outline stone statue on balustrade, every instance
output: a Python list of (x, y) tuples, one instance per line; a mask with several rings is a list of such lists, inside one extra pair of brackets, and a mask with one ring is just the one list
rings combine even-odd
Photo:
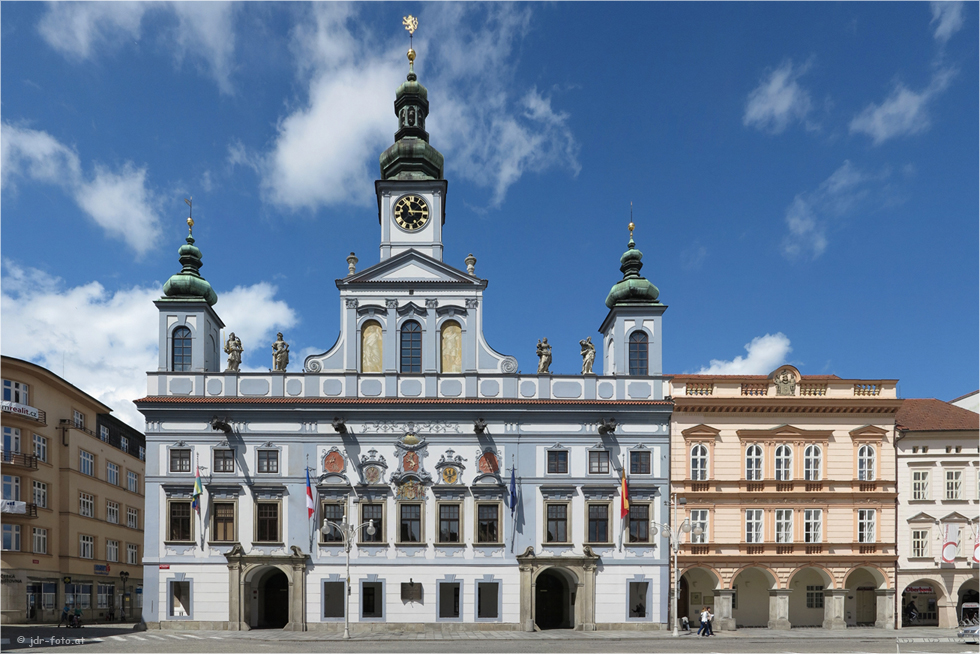
[(242, 361), (243, 346), (239, 338), (238, 339), (233, 331), (229, 336), (224, 347), (224, 352), (228, 354), (227, 367), (226, 372), (239, 372), (239, 368)]
[(552, 348), (548, 343), (547, 337), (538, 341), (536, 351), (538, 358), (539, 356), (538, 374), (549, 374), (550, 372), (549, 368), (552, 361)]
[(596, 353), (594, 345), (591, 342), (591, 337), (587, 337), (586, 339), (580, 341), (581, 351), (581, 355), (583, 359), (582, 368), (582, 375), (592, 374), (592, 370)]
[(274, 371), (286, 371), (289, 361), (289, 346), (283, 339), (283, 334), (279, 331), (276, 342), (272, 344)]

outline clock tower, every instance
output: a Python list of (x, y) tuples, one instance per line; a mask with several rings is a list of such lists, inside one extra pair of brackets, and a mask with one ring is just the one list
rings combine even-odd
[[(429, 136), (425, 129), (425, 120), (429, 111), (426, 87), (418, 82), (414, 69), (415, 51), (411, 47), (408, 52), (409, 70), (406, 81), (397, 88), (394, 109), (399, 122), (394, 142), (380, 157), (381, 180), (375, 181), (381, 229), (381, 262), (410, 248), (442, 261), (442, 229), (445, 219), (445, 201), (448, 183), (443, 176), (443, 155), (429, 144)], [(413, 34), (417, 23), (410, 23), (405, 26)]]

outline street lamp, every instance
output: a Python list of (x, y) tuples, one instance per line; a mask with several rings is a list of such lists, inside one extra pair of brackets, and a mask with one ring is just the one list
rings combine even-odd
[(376, 532), (373, 519), (356, 526), (348, 524), (346, 516), (347, 511), (345, 506), (344, 522), (338, 524), (325, 518), (319, 532), (325, 535), (335, 529), (340, 533), (346, 555), (346, 575), (347, 595), (345, 607), (345, 623), (343, 639), (350, 639), (349, 628), (349, 605), (351, 593), (350, 582), (350, 552), (353, 540), (358, 530), (366, 526), (366, 531), (369, 536), (373, 536)]
[[(681, 533), (693, 533), (696, 537), (704, 533), (699, 525), (692, 526), (689, 519), (685, 518), (683, 523), (673, 529), (669, 523), (660, 523), (652, 520), (655, 530), (660, 530), (662, 537), (668, 539), (671, 547), (673, 556), (672, 575), (674, 579), (674, 588), (672, 604), (673, 608), (673, 618), (672, 637), (679, 637), (678, 616), (678, 599), (680, 583), (677, 560), (680, 543)], [(674, 523), (677, 524), (677, 501), (676, 494), (671, 494), (674, 511)]]
[(123, 591), (121, 601), (121, 622), (125, 622), (126, 618), (125, 610), (126, 588), (127, 583), (130, 573), (126, 571), (121, 571), (119, 576), (122, 581), (123, 587)]

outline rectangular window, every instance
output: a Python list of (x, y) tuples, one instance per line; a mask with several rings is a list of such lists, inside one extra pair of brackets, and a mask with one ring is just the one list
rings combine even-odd
[(48, 504), (48, 497), (47, 484), (39, 481), (33, 481), (33, 502), (40, 508), (47, 508)]
[(804, 542), (809, 543), (818, 543), (822, 542), (822, 509), (804, 509)]
[(630, 474), (651, 474), (651, 453), (647, 451), (630, 452)]
[(912, 547), (912, 557), (920, 558), (929, 556), (929, 530), (913, 530), (912, 533), (911, 543)]
[(21, 497), (20, 490), (20, 477), (11, 475), (2, 475), (2, 499), (12, 501), (20, 501)]
[(191, 449), (170, 449), (170, 472), (174, 473), (191, 472)]
[(33, 552), (37, 554), (48, 554), (47, 538), (48, 534), (47, 529), (41, 528), (33, 528)]
[(190, 581), (169, 581), (170, 587), (170, 600), (168, 610), (169, 617), (187, 617), (191, 615), (190, 591)]
[(477, 543), (496, 543), (500, 542), (499, 519), (499, 505), (495, 504), (478, 504), (477, 507), (478, 518)]
[(649, 510), (650, 508), (648, 504), (631, 504), (629, 508), (629, 543), (648, 543), (650, 540), (649, 529), (650, 521)]
[[(20, 453), (20, 446), (21, 434), (20, 429), (8, 427), (3, 427), (3, 453)], [(5, 460), (11, 460), (8, 456)]]
[(806, 608), (811, 609), (824, 609), (824, 585), (808, 585), (806, 588)]
[(106, 481), (111, 484), (118, 486), (119, 484), (119, 465), (109, 462), (107, 464)]
[(114, 524), (119, 524), (119, 504), (111, 501), (107, 501), (106, 512), (106, 518), (107, 522)]
[(118, 562), (119, 552), (119, 542), (116, 540), (106, 540), (106, 558), (107, 562)]
[[(333, 503), (324, 503), (321, 508), (322, 519), (341, 525), (344, 521), (344, 505)], [(326, 533), (321, 532), (320, 543), (343, 543), (343, 536), (340, 530), (335, 527), (328, 525), (329, 529)]]
[(2, 549), (5, 551), (20, 551), (21, 547), (21, 529), (20, 525), (2, 524)]
[(115, 593), (113, 584), (98, 584), (97, 589), (97, 609), (106, 609), (113, 608)]
[(132, 565), (139, 565), (138, 545), (134, 544), (127, 544), (127, 564)]
[(109, 428), (105, 425), (100, 425), (99, 432), (100, 430), (100, 439), (104, 442), (108, 442), (109, 438)]
[(605, 504), (588, 504), (588, 541), (594, 543), (604, 543), (608, 542), (609, 505)]
[(399, 541), (405, 543), (417, 543), (421, 541), (421, 512), (422, 508), (420, 504), (401, 504), (399, 507)]
[(214, 502), (213, 507), (214, 514), (212, 534), (211, 536), (214, 541), (220, 541), (224, 542), (237, 541), (235, 525), (235, 504), (232, 502)]
[(344, 617), (345, 613), (346, 601), (345, 584), (343, 581), (337, 582), (329, 582), (325, 581), (323, 584), (323, 602), (324, 618), (332, 618), (339, 619)]
[(912, 471), (912, 500), (929, 500), (929, 471)]
[(120, 436), (120, 449), (128, 454), (129, 451), (129, 441), (128, 437)]
[(607, 474), (609, 471), (609, 455), (608, 451), (589, 451), (589, 474)]
[(94, 517), (94, 496), (86, 493), (80, 493), (79, 498), (79, 515), (86, 517)]
[(191, 501), (171, 501), (169, 504), (169, 521), (168, 540), (173, 541), (192, 541), (191, 522)]
[(134, 529), (139, 529), (139, 510), (136, 508), (127, 508), (127, 527)]
[(91, 608), (92, 584), (65, 584), (65, 598), (67, 603), (72, 607), (82, 609), (87, 609)]
[(140, 460), (141, 461), (145, 461), (145, 447), (143, 446), (139, 446), (138, 452), (138, 456)]
[(382, 583), (378, 582), (362, 582), (361, 588), (362, 592), (362, 618), (384, 618), (383, 608), (384, 604), (383, 589)]
[(276, 450), (258, 450), (258, 472), (261, 473), (278, 474), (279, 470), (279, 452)]
[(383, 523), (383, 518), (384, 506), (380, 504), (361, 504), (361, 511), (362, 523), (367, 523), (373, 520), (373, 524), (375, 528), (375, 534), (368, 534), (366, 526), (361, 529), (361, 542), (368, 543), (374, 542), (378, 543), (385, 542)]
[(29, 405), (29, 393), (27, 385), (19, 382), (3, 379), (3, 400), (18, 404)]
[(47, 462), (48, 458), (47, 439), (44, 437), (37, 434), (33, 434), (34, 454), (40, 462)]
[(553, 543), (561, 543), (568, 542), (567, 517), (567, 504), (546, 504), (547, 522), (547, 531), (546, 542)]
[(42, 605), (44, 609), (55, 609), (55, 604), (57, 592), (57, 583), (42, 583)]
[(80, 535), (79, 540), (79, 557), (85, 559), (94, 559), (94, 537), (85, 535)]
[(646, 604), (647, 598), (648, 582), (629, 582), (629, 617), (633, 619), (645, 619), (647, 616), (647, 608)]
[(85, 429), (85, 415), (81, 412), (73, 409), (73, 424), (75, 428), (81, 429)]
[(460, 583), (450, 582), (448, 583), (438, 583), (439, 605), (438, 618), (447, 619), (460, 618)]
[(957, 500), (961, 499), (961, 492), (962, 482), (961, 477), (963, 473), (959, 470), (945, 470), (946, 486), (945, 500)]
[(775, 509), (776, 543), (789, 543), (793, 542), (793, 510), (789, 509)]
[(498, 600), (499, 596), (499, 583), (495, 582), (477, 582), (477, 619), (495, 619), (499, 618)]
[(568, 474), (568, 451), (549, 451), (547, 454), (547, 470), (548, 474)]
[(80, 460), (79, 469), (82, 474), (94, 476), (94, 455), (81, 449), (80, 452)]
[(858, 509), (858, 541), (861, 543), (871, 543), (876, 542), (875, 517), (875, 509)]
[(230, 449), (216, 449), (213, 451), (214, 465), (214, 472), (229, 473), (235, 473), (235, 468), (234, 451)]
[(257, 504), (257, 542), (279, 542), (280, 538), (279, 533), (279, 503), (266, 502)]
[(745, 539), (747, 543), (761, 543), (763, 540), (763, 510), (759, 509), (749, 509), (745, 511)]
[(445, 504), (439, 506), (439, 540), (443, 543), (460, 543), (460, 505), (456, 504)]
[[(692, 529), (689, 539), (691, 543), (704, 543), (708, 542), (708, 509), (697, 509), (690, 511), (690, 522)], [(694, 534), (694, 527), (701, 527), (701, 534)]]
[(130, 492), (139, 493), (139, 477), (138, 473), (131, 471), (127, 471), (127, 487)]

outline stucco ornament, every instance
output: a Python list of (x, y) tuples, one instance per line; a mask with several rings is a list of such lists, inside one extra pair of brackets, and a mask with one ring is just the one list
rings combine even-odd
[(538, 358), (539, 356), (538, 374), (545, 374), (550, 373), (549, 367), (552, 361), (552, 348), (548, 343), (547, 337), (546, 337), (538, 341), (536, 351)]
[(776, 396), (795, 396), (796, 385), (796, 381), (790, 370), (784, 369), (774, 377), (773, 381), (776, 387)]
[(243, 348), (240, 339), (236, 337), (235, 333), (231, 331), (224, 347), (224, 352), (228, 354), (227, 367), (226, 371), (235, 372), (239, 372), (239, 368), (242, 360), (242, 356)]
[(592, 374), (592, 370), (595, 357), (595, 348), (591, 341), (591, 337), (587, 337), (586, 339), (580, 340), (581, 354), (583, 359), (582, 370), (582, 374)]
[(272, 344), (273, 356), (273, 370), (278, 371), (286, 371), (289, 360), (289, 345), (284, 341), (282, 332), (277, 332), (277, 341)]

